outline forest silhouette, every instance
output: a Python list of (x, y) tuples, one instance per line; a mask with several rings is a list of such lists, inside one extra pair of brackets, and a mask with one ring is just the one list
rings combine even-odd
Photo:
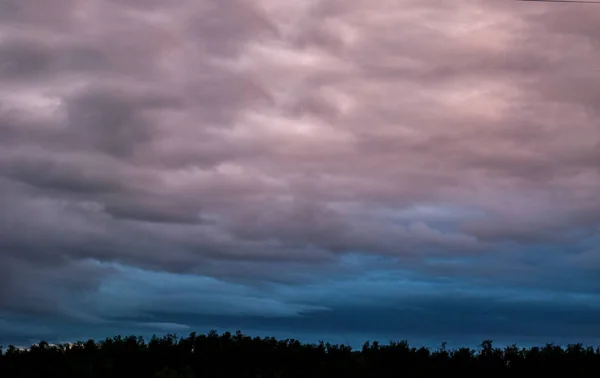
[(405, 341), (383, 345), (375, 341), (366, 343), (358, 350), (346, 345), (333, 345), (329, 343), (308, 344), (292, 339), (280, 340), (270, 337), (263, 338), (246, 336), (239, 331), (234, 334), (211, 331), (205, 335), (191, 333), (187, 338), (171, 334), (160, 337), (154, 336), (148, 340), (134, 336), (124, 337), (118, 336), (102, 340), (53, 345), (43, 341), (28, 348), (7, 347), (0, 354), (0, 377), (15, 378), (27, 377), (88, 378), (128, 377), (169, 378), (213, 377), (234, 378), (248, 377), (260, 378), (309, 377), (313, 378), (338, 377), (353, 378), (390, 377), (430, 377), (445, 376), (468, 377), (530, 377), (555, 375), (574, 377), (600, 377), (600, 347), (585, 347), (581, 344), (574, 344), (564, 347), (548, 344), (542, 347), (520, 348), (515, 345), (497, 349), (490, 340), (483, 341), (478, 351), (470, 348), (446, 349), (444, 344), (436, 350), (412, 347)]

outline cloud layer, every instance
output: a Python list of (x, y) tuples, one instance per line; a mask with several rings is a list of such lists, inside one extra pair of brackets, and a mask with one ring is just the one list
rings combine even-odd
[(65, 0), (8, 0), (0, 3), (0, 317), (0, 332), (7, 339), (88, 337), (93, 332), (186, 330), (195, 327), (241, 327), (276, 332), (391, 335), (408, 334), (425, 339), (512, 335), (541, 341), (600, 337), (597, 323), (600, 283), (600, 101), (600, 8), (585, 5), (465, 0), (451, 2), (432, 0), (193, 1)]

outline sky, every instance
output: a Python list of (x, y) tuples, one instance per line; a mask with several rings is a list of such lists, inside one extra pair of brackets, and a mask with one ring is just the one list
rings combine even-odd
[(600, 6), (499, 0), (45, 0), (1, 0), (0, 13), (0, 345), (84, 340), (109, 336), (241, 330), (251, 335), (293, 337), (310, 343), (321, 339), (360, 347), (365, 340), (406, 340), (416, 345), (476, 345), (486, 338), (504, 344), (600, 343)]

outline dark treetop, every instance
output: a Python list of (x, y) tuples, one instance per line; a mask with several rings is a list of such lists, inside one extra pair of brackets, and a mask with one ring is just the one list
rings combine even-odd
[(160, 338), (155, 336), (147, 342), (141, 337), (113, 337), (97, 342), (93, 340), (71, 344), (51, 345), (43, 341), (26, 349), (21, 349), (10, 346), (0, 356), (0, 377), (78, 377), (112, 377), (237, 377), (315, 377), (430, 377), (441, 376), (474, 377), (542, 377), (557, 373), (571, 377), (600, 377), (600, 349), (574, 344), (564, 348), (552, 345), (527, 349), (513, 346), (502, 349), (494, 348), (490, 340), (483, 341), (479, 350), (465, 348), (446, 350), (444, 342), (439, 350), (432, 351), (426, 348), (411, 348), (407, 342), (391, 342), (387, 345), (381, 345), (376, 341), (366, 342), (359, 351), (345, 345), (332, 345), (328, 343), (305, 344), (293, 339), (282, 340), (246, 336), (238, 331), (234, 336), (228, 332), (220, 335), (214, 330), (205, 335), (190, 334), (186, 339), (171, 334)]

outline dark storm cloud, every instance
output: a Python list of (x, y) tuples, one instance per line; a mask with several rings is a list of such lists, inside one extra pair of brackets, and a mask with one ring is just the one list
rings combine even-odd
[[(87, 323), (102, 324), (103, 330), (183, 330), (212, 323), (221, 315), (226, 327), (267, 328), (266, 318), (276, 317), (270, 328), (347, 332), (361, 328), (372, 333), (459, 334), (525, 334), (536, 337), (599, 335), (598, 328), (586, 323), (598, 310), (577, 301), (600, 287), (594, 265), (598, 260), (600, 169), (598, 90), (600, 51), (595, 10), (584, 6), (480, 1), (400, 1), (326, 0), (290, 3), (274, 1), (134, 1), (0, 1), (0, 7), (0, 331), (15, 323), (18, 331), (34, 323), (45, 324), (37, 333), (14, 331), (15, 336), (84, 337)], [(530, 291), (545, 299), (537, 304), (523, 304)], [(457, 287), (470, 291), (470, 298), (457, 295)]]
[[(591, 335), (597, 335), (599, 330), (596, 320), (599, 309), (584, 305), (570, 305), (568, 309), (561, 305), (552, 304), (498, 303), (489, 299), (453, 300), (449, 303), (440, 297), (426, 300), (412, 299), (407, 307), (382, 306), (378, 307), (348, 307), (327, 311), (315, 312), (303, 317), (287, 319), (266, 319), (262, 317), (205, 316), (156, 314), (161, 319), (173, 319), (194, 324), (216, 324), (221, 328), (264, 329), (284, 330), (291, 329), (309, 333), (316, 330), (323, 333), (350, 334), (360, 330), (361, 334), (382, 335), (390, 334), (390, 338), (418, 335), (429, 339), (457, 338), (456, 330), (463, 328), (465, 323), (469, 324), (469, 334), (475, 336), (489, 335), (489, 337), (508, 339), (507, 335), (518, 341), (536, 337), (542, 339), (552, 335), (547, 340), (569, 336), (575, 338), (587, 339)], [(546, 318), (543, 323), (538, 322), (541, 317)], [(380, 342), (386, 342), (390, 339), (384, 339)], [(557, 327), (561, 331), (556, 333)]]

